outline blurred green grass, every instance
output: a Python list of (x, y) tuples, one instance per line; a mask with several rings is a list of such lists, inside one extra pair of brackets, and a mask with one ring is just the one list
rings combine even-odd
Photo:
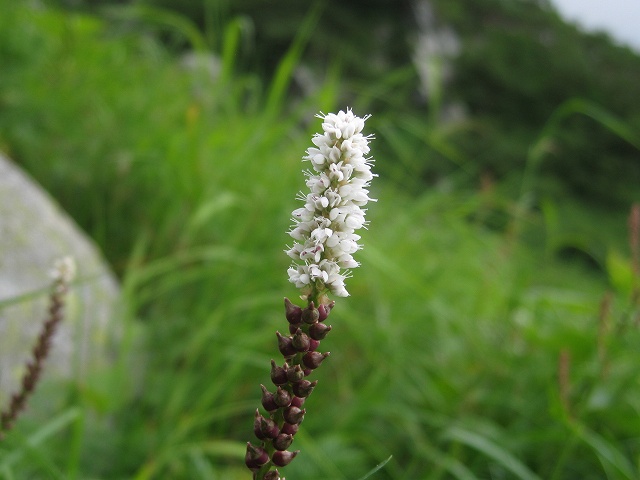
[[(290, 103), (286, 91), (315, 19), (313, 10), (270, 84), (233, 70), (241, 23), (229, 23), (217, 77), (204, 68), (187, 67), (151, 35), (121, 31), (94, 17), (2, 0), (0, 22), (0, 147), (32, 173), (94, 238), (122, 279), (128, 333), (113, 370), (97, 373), (88, 385), (51, 385), (68, 393), (58, 417), (46, 420), (26, 415), (0, 448), (1, 478), (247, 479), (242, 457), (260, 395), (259, 383), (268, 383), (269, 358), (276, 357), (274, 330), (285, 328), (281, 298), (297, 294), (286, 280), (286, 233), (303, 179), (301, 158), (318, 126), (313, 113), (338, 109), (338, 70), (330, 72), (316, 93)], [(393, 454), (392, 460), (370, 478), (385, 479), (496, 478), (638, 478), (640, 462), (637, 304), (631, 301), (622, 271), (631, 267), (625, 240), (625, 212), (606, 216), (551, 197), (540, 211), (513, 194), (521, 185), (491, 185), (477, 191), (457, 188), (455, 180), (416, 194), (411, 162), (448, 158), (459, 166), (451, 176), (466, 175), (466, 164), (436, 125), (397, 121), (391, 111), (367, 122), (387, 146), (377, 163), (403, 162), (392, 178), (377, 178), (371, 193), (380, 200), (369, 208), (370, 229), (363, 234), (362, 266), (348, 282), (352, 298), (339, 301), (331, 317), (333, 332), (323, 344), (333, 355), (317, 375), (320, 384), (306, 405), (308, 414), (294, 445), (303, 452), (287, 469), (287, 478), (357, 479)], [(599, 313), (606, 290), (614, 292), (611, 312)], [(401, 142), (405, 133), (426, 136), (412, 146)], [(366, 94), (352, 105), (357, 114), (368, 101)], [(37, 392), (33, 407), (46, 400), (46, 389)]]

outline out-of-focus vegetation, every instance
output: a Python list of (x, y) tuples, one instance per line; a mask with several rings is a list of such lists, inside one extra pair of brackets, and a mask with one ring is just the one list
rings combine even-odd
[[(431, 2), (431, 14), (412, 2), (370, 2), (367, 8), (344, 2), (281, 2), (267, 9), (260, 2), (199, 0), (172, 5), (160, 2), (49, 4), (0, 0), (0, 147), (44, 185), (98, 243), (123, 282), (127, 334), (112, 370), (97, 372), (89, 384), (49, 385), (69, 393), (56, 418), (37, 418), (37, 402), (46, 402), (46, 389), (37, 392), (32, 411), (0, 447), (0, 475), (4, 478), (247, 479), (242, 457), (271, 357), (276, 356), (274, 330), (285, 328), (281, 299), (296, 293), (286, 281), (285, 232), (303, 182), (300, 159), (318, 125), (312, 114), (352, 106), (357, 114), (374, 113), (366, 125), (375, 136), (376, 179), (360, 267), (348, 282), (352, 298), (340, 300), (331, 317), (334, 330), (323, 344), (333, 353), (323, 368), (295, 446), (303, 451), (287, 469), (287, 478), (356, 479), (392, 454), (392, 460), (371, 479), (475, 478), (640, 478), (640, 387), (637, 370), (639, 284), (628, 243), (627, 217), (631, 204), (639, 201), (638, 76), (640, 60), (629, 50), (611, 45), (606, 37), (580, 35), (540, 1)], [(458, 47), (422, 57), (413, 49), (427, 33), (441, 32), (454, 30)]]
[[(400, 178), (417, 173), (415, 189), (453, 174), (464, 159), (475, 180), (480, 172), (517, 182), (530, 148), (557, 107), (577, 97), (596, 103), (628, 124), (629, 129), (640, 130), (639, 56), (627, 48), (618, 47), (604, 34), (581, 34), (575, 26), (565, 23), (545, 0), (495, 0), (463, 1), (371, 0), (365, 10), (359, 3), (328, 0), (312, 3), (284, 0), (268, 5), (256, 0), (221, 1), (217, 0), (132, 0), (128, 5), (153, 17), (152, 9), (167, 9), (189, 19), (206, 33), (204, 41), (214, 49), (222, 50), (224, 25), (232, 18), (242, 19), (247, 30), (237, 56), (238, 69), (269, 78), (288, 49), (311, 5), (323, 10), (300, 63), (311, 75), (300, 74), (303, 89), (311, 90), (323, 80), (327, 71), (340, 71), (340, 100), (348, 102), (357, 97), (369, 111), (382, 113), (395, 125), (405, 122), (415, 127), (399, 129), (402, 142), (411, 147), (411, 157), (401, 164)], [(574, 108), (561, 123), (542, 165), (546, 189), (565, 191), (617, 207), (627, 205), (640, 181), (640, 164), (637, 160), (637, 145), (633, 146), (594, 120), (584, 108)], [(452, 124), (438, 135), (458, 147), (461, 157), (439, 149), (439, 143), (421, 133), (426, 111), (430, 119)], [(430, 80), (428, 97), (424, 98), (425, 79), (416, 73), (416, 65), (432, 61), (434, 56), (445, 62), (444, 85), (437, 85), (438, 71)], [(190, 47), (187, 35), (170, 35), (160, 21), (135, 26), (162, 32), (171, 47), (178, 50)], [(428, 34), (430, 49), (415, 48)], [(88, 8), (101, 3), (65, 0)], [(453, 30), (454, 39), (442, 34)], [(429, 151), (429, 158), (422, 157), (419, 152)], [(442, 67), (436, 60), (431, 70)]]

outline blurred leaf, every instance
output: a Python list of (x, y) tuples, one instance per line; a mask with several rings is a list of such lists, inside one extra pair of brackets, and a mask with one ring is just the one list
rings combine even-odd
[(626, 456), (607, 439), (583, 425), (575, 424), (572, 429), (576, 435), (580, 438), (594, 450), (608, 473), (608, 478), (615, 479), (624, 478), (630, 480), (636, 480), (640, 477), (640, 473), (631, 463)]
[(443, 435), (443, 438), (460, 442), (481, 452), (488, 457), (491, 458), (504, 468), (512, 473), (518, 478), (522, 480), (540, 480), (540, 478), (532, 472), (521, 462), (509, 452), (486, 437), (474, 432), (455, 426), (446, 430)]
[[(0, 457), (0, 470), (9, 470), (26, 457), (32, 462), (43, 462), (51, 467), (50, 461), (46, 460), (39, 451), (38, 448), (51, 437), (57, 434), (77, 421), (84, 415), (78, 407), (72, 407), (57, 415), (23, 440), (17, 441), (14, 449), (6, 454), (6, 456)], [(63, 479), (62, 474), (55, 474), (55, 468), (48, 473), (56, 478)]]
[(184, 37), (195, 51), (204, 52), (208, 50), (206, 40), (196, 25), (184, 16), (176, 14), (170, 10), (141, 4), (133, 4), (131, 5), (120, 5), (116, 7), (109, 7), (106, 11), (115, 18), (119, 18), (125, 20), (136, 20), (141, 21), (149, 25), (156, 25), (178, 33)]
[(606, 257), (606, 266), (608, 275), (612, 285), (620, 292), (626, 295), (630, 295), (633, 289), (634, 283), (634, 275), (632, 263), (629, 259), (625, 258), (615, 250), (609, 250)]

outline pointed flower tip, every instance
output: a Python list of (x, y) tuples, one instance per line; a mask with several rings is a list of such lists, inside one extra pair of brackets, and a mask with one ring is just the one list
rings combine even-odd
[(316, 323), (311, 325), (309, 329), (309, 336), (314, 340), (318, 341), (323, 340), (330, 331), (331, 331), (332, 327), (327, 325), (323, 323)]
[(285, 421), (290, 424), (300, 424), (304, 418), (306, 411), (305, 409), (301, 409), (298, 407), (292, 406), (288, 406), (283, 412), (283, 417)]
[(328, 352), (325, 353), (313, 352), (310, 351), (305, 354), (302, 359), (305, 366), (310, 369), (315, 369), (320, 366), (320, 364), (331, 354)]
[(294, 394), (298, 397), (304, 398), (309, 396), (317, 384), (317, 380), (312, 382), (303, 379), (298, 382), (293, 384), (292, 387)]
[(263, 480), (286, 480), (286, 478), (284, 477), (280, 477), (280, 474), (277, 469), (276, 470), (272, 470), (264, 474)]
[(286, 384), (288, 380), (287, 379), (287, 372), (288, 364), (285, 362), (283, 367), (278, 366), (272, 358), (271, 363), (271, 369), (270, 376), (273, 383), (277, 386), (281, 386)]
[(264, 448), (255, 446), (249, 442), (247, 442), (247, 447), (245, 457), (245, 462), (247, 466), (251, 469), (257, 469), (269, 462), (269, 456), (267, 452)]
[(299, 452), (299, 450), (291, 452), (286, 450), (282, 451), (276, 451), (273, 453), (272, 458), (273, 463), (278, 466), (283, 467), (287, 465), (296, 457)]
[(287, 319), (289, 323), (294, 324), (300, 323), (302, 314), (302, 308), (294, 304), (287, 298), (284, 299), (285, 305), (285, 314)]
[(298, 352), (294, 346), (292, 341), (292, 337), (286, 337), (281, 334), (278, 330), (276, 333), (278, 340), (278, 346), (279, 350), (284, 357), (288, 358), (296, 354)]
[(312, 324), (318, 321), (320, 317), (320, 310), (315, 308), (314, 301), (310, 301), (308, 307), (303, 310), (301, 316), (302, 321), (308, 324)]
[(318, 306), (318, 310), (319, 314), (318, 319), (319, 322), (323, 322), (329, 315), (332, 309), (335, 305), (335, 301), (332, 301), (326, 304), (321, 304)]
[(269, 412), (273, 412), (277, 410), (279, 406), (275, 402), (274, 395), (270, 392), (268, 390), (265, 386), (261, 384), (260, 386), (262, 391), (262, 395), (261, 402), (263, 408)]
[(293, 440), (293, 435), (288, 434), (284, 433), (280, 433), (273, 441), (273, 445), (276, 450), (281, 450), (281, 451), (285, 450), (292, 444)]
[(299, 328), (298, 328), (292, 337), (292, 344), (295, 349), (299, 352), (305, 352), (309, 350), (311, 341), (310, 337), (306, 334)]

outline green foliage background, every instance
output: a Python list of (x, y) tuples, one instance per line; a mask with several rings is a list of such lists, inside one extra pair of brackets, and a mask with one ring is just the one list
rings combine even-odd
[[(358, 479), (390, 456), (394, 457), (370, 479), (477, 478), (640, 478), (639, 389), (637, 370), (638, 275), (633, 271), (626, 224), (630, 205), (640, 199), (638, 56), (600, 36), (581, 35), (540, 1), (432, 2), (437, 26), (450, 25), (460, 38), (461, 52), (451, 58), (453, 74), (433, 97), (424, 98), (412, 48), (419, 32), (411, 2), (373, 2), (365, 9), (353, 2), (280, 2), (267, 10), (261, 2), (190, 1), (176, 7), (165, 2), (52, 4), (0, 1), (0, 147), (43, 184), (97, 242), (122, 280), (126, 334), (112, 369), (96, 372), (89, 384), (48, 384), (36, 393), (31, 410), (0, 447), (0, 478), (248, 479), (242, 460), (260, 395), (259, 384), (268, 382), (269, 359), (276, 355), (274, 330), (285, 329), (281, 298), (296, 295), (286, 280), (287, 257), (282, 253), (297, 191), (304, 185), (300, 159), (319, 125), (312, 115), (351, 106), (357, 114), (374, 113), (366, 128), (375, 135), (376, 179), (359, 267), (348, 285), (352, 298), (340, 300), (331, 317), (333, 332), (322, 344), (333, 353), (316, 375), (320, 384), (306, 405), (308, 413), (294, 446), (303, 452), (286, 470), (287, 478)], [(37, 414), (52, 390), (66, 394), (56, 416), (44, 419)], [(463, 105), (463, 117), (447, 117), (445, 105)]]

